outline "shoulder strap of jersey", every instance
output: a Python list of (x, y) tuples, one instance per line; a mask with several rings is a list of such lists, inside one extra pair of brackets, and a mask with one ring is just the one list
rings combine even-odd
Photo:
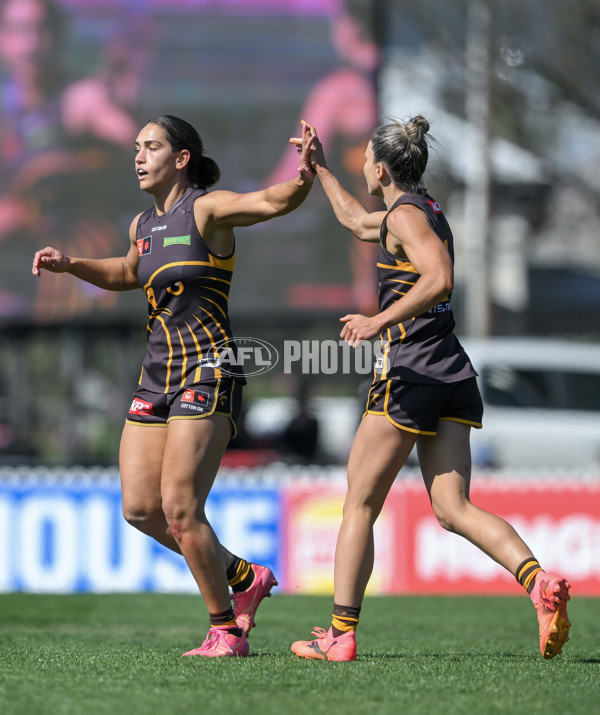
[(185, 210), (193, 211), (193, 207), (196, 199), (208, 193), (206, 189), (194, 189), (194, 188), (187, 191), (180, 202), (179, 205)]
[(154, 209), (150, 208), (144, 212), (140, 215), (137, 222), (136, 233), (140, 233), (142, 230), (145, 223), (152, 217), (154, 213)]
[(418, 205), (414, 199), (418, 198), (415, 194), (403, 193), (394, 203), (387, 212), (382, 222), (380, 230), (380, 243), (384, 248), (386, 245), (386, 239), (388, 231), (387, 222), (389, 214), (399, 206), (403, 204), (413, 204)]
[[(407, 192), (398, 198), (386, 214), (382, 222), (380, 233), (380, 245), (386, 246), (385, 241), (388, 233), (387, 224), (387, 220), (390, 213), (399, 206), (403, 204), (408, 204), (416, 206), (424, 212), (430, 225), (435, 229), (435, 223), (433, 217), (433, 213), (442, 213), (437, 202), (433, 201), (429, 195), (425, 193), (419, 193)], [(434, 204), (438, 209), (434, 209)]]

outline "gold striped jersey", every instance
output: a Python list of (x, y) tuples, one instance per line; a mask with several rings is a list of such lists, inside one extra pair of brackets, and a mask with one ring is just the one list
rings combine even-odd
[[(138, 281), (148, 300), (147, 348), (139, 384), (148, 390), (166, 393), (197, 382), (221, 377), (223, 370), (222, 355), (237, 355), (228, 314), (228, 298), (235, 261), (235, 249), (228, 257), (220, 257), (209, 250), (197, 228), (194, 216), (194, 203), (205, 191), (190, 188), (179, 201), (164, 214), (158, 215), (153, 207), (141, 215), (138, 221), (136, 236), (139, 260), (138, 269)], [(245, 383), (243, 370), (235, 364), (227, 364), (227, 374)]]
[[(447, 383), (462, 380), (476, 375), (468, 357), (454, 333), (455, 324), (449, 295), (427, 312), (386, 329), (380, 336), (382, 358), (377, 364), (376, 371), (380, 377), (420, 383)], [(392, 206), (382, 222), (377, 267), (379, 283), (379, 311), (383, 311), (407, 293), (421, 276), (407, 258), (399, 258), (386, 249), (387, 219), (391, 211), (404, 204), (414, 205), (424, 212), (431, 227), (445, 245), (454, 263), (453, 236), (439, 204), (424, 192), (416, 193), (409, 192), (402, 195)]]

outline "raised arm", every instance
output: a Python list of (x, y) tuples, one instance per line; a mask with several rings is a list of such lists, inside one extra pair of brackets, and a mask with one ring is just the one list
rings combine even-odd
[(214, 191), (201, 201), (195, 202), (196, 219), (199, 226), (205, 223), (207, 208), (210, 213), (210, 222), (213, 228), (248, 226), (289, 213), (302, 204), (310, 191), (314, 177), (309, 158), (312, 145), (314, 139), (306, 128), (300, 141), (300, 156), (297, 176), (287, 181), (273, 185), (259, 191), (242, 194), (226, 191)]
[(97, 259), (79, 258), (67, 256), (54, 248), (48, 247), (36, 252), (33, 259), (32, 272), (34, 276), (40, 277), (42, 269), (54, 273), (68, 273), (80, 279), (107, 290), (120, 291), (130, 290), (138, 287), (137, 275), (138, 259), (138, 252), (135, 238), (138, 215), (131, 224), (129, 233), (130, 243), (129, 251), (126, 256)]
[[(339, 222), (360, 240), (370, 242), (378, 242), (381, 224), (385, 215), (385, 211), (370, 212), (343, 187), (327, 166), (322, 145), (317, 136), (315, 128), (303, 122), (303, 129), (307, 128), (313, 138), (313, 148), (310, 158), (312, 166), (321, 183), (327, 197)], [(294, 138), (289, 141), (297, 146), (300, 138)]]

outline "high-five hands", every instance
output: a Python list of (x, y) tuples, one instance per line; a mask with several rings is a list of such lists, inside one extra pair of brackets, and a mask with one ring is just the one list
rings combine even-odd
[(305, 120), (301, 120), (302, 130), (302, 137), (293, 137), (289, 139), (289, 143), (296, 146), (298, 152), (302, 154), (301, 161), (304, 154), (304, 149), (309, 148), (305, 158), (308, 160), (313, 171), (317, 165), (326, 166), (323, 147), (318, 137), (316, 129)]
[(304, 122), (302, 124), (302, 137), (290, 139), (290, 141), (294, 143), (300, 156), (298, 171), (302, 174), (308, 174), (312, 179), (314, 176), (314, 170), (312, 165), (311, 156), (314, 142), (316, 138), (316, 134), (312, 132), (310, 127)]

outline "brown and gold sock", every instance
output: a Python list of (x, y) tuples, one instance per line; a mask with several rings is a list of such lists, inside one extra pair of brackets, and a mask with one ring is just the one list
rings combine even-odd
[(332, 622), (332, 629), (333, 635), (337, 637), (346, 632), (352, 631), (356, 631), (358, 624), (361, 607), (353, 607), (341, 606), (334, 603)]
[(229, 608), (228, 610), (218, 614), (209, 614), (211, 628), (216, 627), (225, 629), (237, 637), (242, 637), (242, 630), (238, 625), (235, 619), (233, 608)]
[(531, 593), (535, 584), (535, 578), (536, 574), (543, 570), (538, 562), (534, 557), (530, 557), (522, 562), (518, 567), (515, 574), (516, 579), (529, 595)]
[(234, 593), (247, 590), (253, 583), (255, 576), (252, 564), (239, 557), (236, 556), (226, 571), (228, 582)]

